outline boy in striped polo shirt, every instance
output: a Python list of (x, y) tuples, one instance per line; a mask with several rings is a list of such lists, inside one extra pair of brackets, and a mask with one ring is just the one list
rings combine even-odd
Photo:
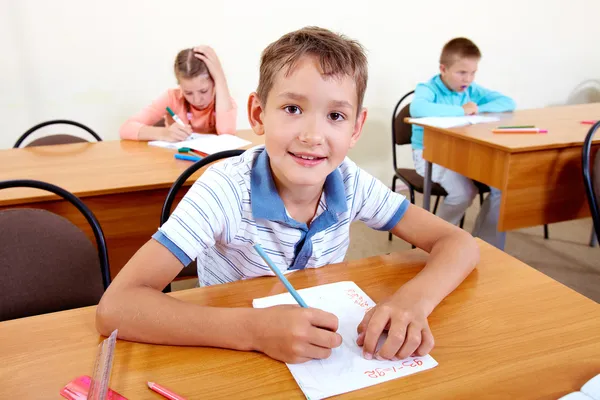
[[(166, 223), (131, 259), (108, 288), (97, 309), (97, 329), (105, 335), (118, 327), (120, 339), (174, 345), (196, 345), (260, 351), (276, 359), (292, 363), (326, 358), (341, 344), (337, 316), (317, 309), (279, 306), (262, 309), (208, 307), (185, 303), (160, 292), (192, 260), (197, 259), (199, 280), (205, 286), (272, 274), (252, 247), (259, 242), (282, 271), (320, 267), (343, 260), (349, 244), (350, 223), (359, 219), (374, 229), (387, 231), (431, 253), (426, 266), (416, 277), (399, 288), (395, 294), (368, 312), (358, 328), (358, 342), (366, 358), (392, 359), (427, 354), (433, 347), (433, 337), (426, 320), (430, 313), (473, 269), (478, 259), (478, 247), (469, 234), (410, 203), (354, 164), (345, 156), (359, 139), (367, 113), (362, 104), (367, 82), (367, 61), (362, 48), (357, 42), (320, 28), (309, 27), (285, 35), (267, 47), (262, 54), (258, 90), (250, 95), (248, 103), (249, 121), (256, 134), (265, 136), (265, 146), (259, 146), (209, 168), (191, 188)], [(388, 339), (375, 354), (377, 341), (385, 330), (389, 331)]]

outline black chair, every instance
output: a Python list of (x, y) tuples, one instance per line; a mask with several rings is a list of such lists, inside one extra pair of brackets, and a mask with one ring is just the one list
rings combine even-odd
[(97, 249), (90, 241), (83, 231), (63, 217), (48, 211), (39, 209), (21, 208), (8, 209), (0, 211), (0, 267), (2, 271), (0, 282), (0, 321), (98, 304), (103, 293), (110, 283), (110, 274), (107, 247), (101, 227), (95, 216), (81, 200), (71, 193), (55, 185), (35, 180), (9, 180), (0, 182), (0, 189), (23, 187), (34, 188), (52, 192), (75, 206), (88, 222), (94, 235)]
[[(178, 193), (181, 188), (187, 180), (192, 175), (201, 168), (219, 160), (240, 155), (244, 153), (244, 150), (228, 150), (226, 151), (220, 152), (207, 156), (196, 162), (185, 170), (177, 179), (173, 184), (170, 189), (163, 204), (160, 220), (160, 226), (162, 226), (169, 218), (173, 204)], [(198, 277), (196, 261), (194, 261), (189, 265), (184, 267), (181, 272), (177, 275), (176, 279), (181, 278)], [(171, 286), (169, 283), (162, 292), (166, 293), (171, 292)]]
[[(401, 108), (400, 108), (406, 99), (414, 93), (414, 91), (410, 91), (401, 98), (397, 103), (394, 109), (392, 117), (392, 147), (394, 174), (392, 184), (392, 191), (396, 191), (396, 181), (399, 179), (408, 187), (411, 204), (415, 204), (415, 192), (422, 194), (424, 189), (424, 178), (413, 169), (402, 168), (398, 168), (397, 161), (396, 146), (407, 145), (411, 144), (412, 126), (404, 121), (405, 118), (410, 117), (410, 102), (408, 102)], [(433, 212), (435, 215), (439, 203), (440, 197), (445, 197), (448, 193), (438, 184), (432, 181), (431, 195), (436, 196), (436, 201), (434, 207)], [(484, 200), (483, 195), (490, 191), (489, 187), (481, 183), (474, 181), (479, 191), (480, 201), (481, 205)], [(464, 224), (464, 215), (460, 223), (461, 229)], [(391, 241), (393, 236), (390, 232), (388, 239)]]
[(600, 126), (600, 121), (594, 124), (590, 129), (584, 141), (582, 152), (582, 167), (584, 184), (593, 222), (595, 233), (597, 238), (600, 238), (600, 149), (596, 154), (593, 161), (591, 159), (591, 153), (593, 137), (596, 131)]
[[(101, 137), (88, 127), (78, 122), (67, 120), (50, 120), (36, 125), (25, 132), (16, 142), (13, 148), (19, 148), (26, 138), (39, 129), (50, 125), (61, 124), (72, 125), (80, 128), (84, 130), (94, 137), (98, 142), (102, 141)], [(30, 147), (50, 145), (86, 142), (86, 140), (76, 136), (65, 134), (54, 134), (35, 139), (24, 147)]]

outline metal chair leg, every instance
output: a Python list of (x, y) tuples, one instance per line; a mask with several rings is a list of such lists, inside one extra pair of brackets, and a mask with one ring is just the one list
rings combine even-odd
[(438, 206), (439, 204), (440, 196), (437, 196), (436, 199), (435, 206), (434, 204), (433, 214), (435, 215), (437, 211)]
[(594, 230), (594, 228), (592, 228), (592, 231), (589, 246), (591, 247), (595, 247), (597, 244), (598, 246), (598, 238)]

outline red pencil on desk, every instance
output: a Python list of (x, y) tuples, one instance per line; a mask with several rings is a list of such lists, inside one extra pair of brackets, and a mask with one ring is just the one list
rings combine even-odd
[(199, 150), (191, 149), (192, 152), (202, 157), (204, 157), (208, 156), (208, 154), (200, 151)]
[(178, 395), (167, 389), (156, 383), (152, 382), (147, 382), (148, 387), (152, 390), (166, 398), (170, 400), (187, 400), (183, 397)]
[(599, 121), (589, 120), (585, 120), (580, 122), (582, 123), (580, 124), (585, 124), (592, 125), (596, 123), (597, 122)]

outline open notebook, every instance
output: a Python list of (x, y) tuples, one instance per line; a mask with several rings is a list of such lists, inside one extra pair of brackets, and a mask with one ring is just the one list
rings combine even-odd
[(449, 128), (482, 123), (486, 123), (499, 121), (500, 119), (496, 117), (485, 116), (475, 115), (470, 116), (450, 117), (434, 117), (412, 118), (408, 120), (412, 123), (416, 123), (429, 126), (441, 128)]
[(559, 400), (600, 400), (600, 374), (593, 378), (583, 385), (580, 391), (574, 392), (560, 398)]
[(177, 142), (155, 141), (148, 142), (148, 145), (176, 150), (180, 148), (186, 147), (208, 154), (212, 154), (223, 151), (237, 149), (250, 144), (250, 142), (233, 135), (225, 134), (220, 135), (210, 134), (202, 134), (192, 133), (186, 141)]
[[(309, 306), (331, 312), (339, 318), (339, 333), (343, 339), (342, 345), (334, 350), (329, 358), (324, 360), (313, 360), (300, 364), (286, 364), (306, 397), (310, 399), (320, 399), (356, 390), (432, 368), (438, 364), (430, 355), (422, 357), (410, 357), (404, 360), (392, 361), (367, 360), (362, 357), (362, 348), (355, 343), (358, 336), (356, 329), (366, 312), (376, 304), (353, 282), (345, 281), (298, 290), (298, 292)], [(297, 304), (289, 292), (278, 295), (253, 300), (254, 308), (262, 308), (282, 304)], [(384, 337), (377, 347), (382, 344)]]

